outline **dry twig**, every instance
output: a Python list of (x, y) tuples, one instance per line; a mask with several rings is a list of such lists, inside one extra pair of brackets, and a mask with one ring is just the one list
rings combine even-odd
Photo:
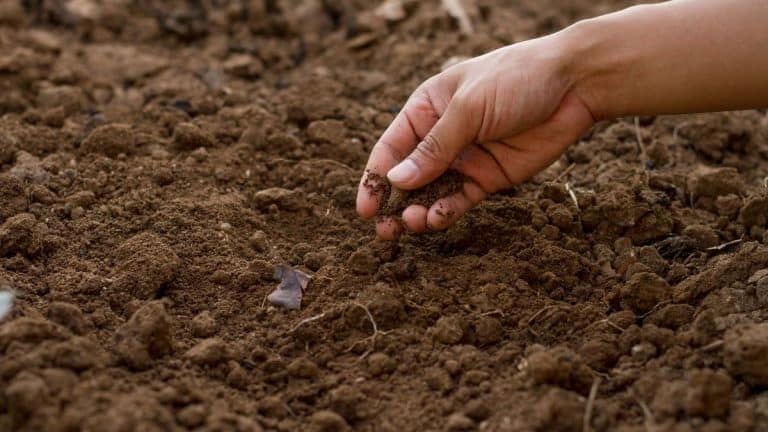
[(318, 320), (323, 318), (326, 314), (327, 313), (323, 312), (321, 313), (313, 316), (302, 320), (295, 325), (289, 332), (289, 333), (293, 333), (294, 332), (303, 325), (310, 322)]
[(600, 377), (595, 377), (589, 393), (583, 420), (583, 428), (582, 428), (584, 432), (591, 432), (591, 419), (598, 388), (600, 383)]

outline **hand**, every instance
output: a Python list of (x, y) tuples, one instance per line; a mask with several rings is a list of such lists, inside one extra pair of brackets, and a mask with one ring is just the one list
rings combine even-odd
[(428, 209), (419, 205), (411, 205), (401, 214), (405, 228), (394, 217), (381, 218), (377, 224), (377, 234), (383, 239), (394, 239), (406, 228), (417, 233), (445, 229), (490, 193), (524, 182), (556, 160), (566, 148), (593, 125), (594, 119), (589, 109), (573, 89), (575, 79), (570, 77), (566, 55), (555, 35), (506, 47), (456, 65), (424, 82), (413, 94), (372, 150), (357, 196), (357, 211), (362, 218), (374, 218), (382, 204), (382, 196), (364, 187), (363, 182), (368, 172), (385, 175), (394, 186), (406, 190), (416, 189), (433, 181), (450, 167), (467, 176), (463, 190), (451, 196), (441, 198)]

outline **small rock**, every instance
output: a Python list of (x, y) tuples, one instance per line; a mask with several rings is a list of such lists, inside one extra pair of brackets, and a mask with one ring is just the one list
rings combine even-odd
[(347, 265), (350, 270), (356, 274), (365, 275), (373, 274), (377, 270), (379, 262), (378, 258), (375, 256), (370, 248), (364, 246), (355, 251), (349, 258), (347, 262)]
[(229, 348), (225, 342), (219, 338), (209, 338), (200, 342), (185, 353), (184, 357), (193, 363), (200, 366), (214, 366), (226, 360), (230, 357)]
[(459, 343), (464, 337), (464, 324), (462, 319), (454, 316), (450, 317), (444, 316), (439, 319), (431, 330), (434, 337), (440, 343), (451, 345)]
[(369, 372), (374, 376), (378, 376), (390, 373), (394, 371), (397, 367), (397, 363), (388, 355), (383, 353), (378, 352), (370, 355), (367, 360), (368, 368)]
[(472, 430), (476, 427), (474, 421), (462, 413), (452, 413), (448, 418), (445, 426), (446, 430), (451, 431), (461, 431)]
[(212, 314), (208, 311), (203, 311), (195, 316), (192, 320), (191, 323), (192, 332), (195, 337), (200, 337), (205, 338), (213, 336), (217, 332), (218, 328), (216, 321)]
[(122, 153), (128, 155), (134, 152), (136, 146), (136, 142), (134, 133), (130, 126), (126, 124), (107, 124), (99, 126), (92, 130), (80, 145), (81, 150), (87, 153), (99, 153), (113, 158)]
[(176, 125), (174, 131), (172, 140), (176, 148), (180, 150), (193, 150), (202, 147), (214, 147), (216, 140), (212, 135), (192, 123), (187, 122), (183, 122)]
[(733, 376), (742, 378), (749, 385), (761, 387), (768, 386), (768, 351), (768, 323), (743, 325), (729, 330), (724, 335), (724, 362), (727, 370)]
[(668, 283), (659, 276), (654, 273), (648, 272), (640, 272), (632, 275), (629, 281), (620, 289), (621, 303), (624, 308), (631, 310), (637, 314), (642, 314), (649, 311), (660, 302), (669, 298), (671, 294), (671, 289)]
[(153, 301), (147, 303), (138, 309), (125, 324), (118, 328), (115, 334), (115, 350), (122, 360), (130, 367), (137, 370), (144, 370), (150, 368), (153, 359), (171, 353), (172, 347), (171, 318), (166, 311), (164, 304), (160, 301)]
[(256, 231), (250, 236), (249, 241), (250, 244), (253, 249), (259, 252), (267, 252), (269, 249), (269, 245), (268, 238), (267, 234), (263, 231), (259, 230), (260, 231)]
[(314, 432), (345, 432), (351, 430), (350, 426), (342, 416), (335, 412), (328, 410), (321, 410), (321, 411), (314, 412), (310, 418), (310, 423), (311, 427)]

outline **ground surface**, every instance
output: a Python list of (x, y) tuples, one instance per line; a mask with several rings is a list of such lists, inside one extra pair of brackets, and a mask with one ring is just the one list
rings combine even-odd
[[(563, 158), (531, 183), (491, 198), (447, 233), (404, 238), (398, 245), (375, 242), (372, 225), (354, 217), (354, 193), (367, 153), (411, 90), (453, 56), (467, 56), (557, 29), (573, 20), (622, 7), (618, 2), (525, 1), (477, 0), (474, 35), (464, 37), (436, 1), (407, 1), (405, 19), (388, 23), (372, 14), (378, 2), (357, 0), (152, 2), (32, 1), (0, 1), (0, 285), (18, 292), (16, 308), (0, 327), (0, 430), (54, 431), (267, 430), (490, 430), (580, 431), (586, 414), (592, 431), (768, 431), (768, 327), (767, 217), (768, 125), (764, 111), (602, 122)], [(271, 278), (277, 264), (289, 264), (313, 276), (299, 311), (271, 309), (263, 300), (278, 284)], [(377, 325), (376, 337), (366, 308)]]

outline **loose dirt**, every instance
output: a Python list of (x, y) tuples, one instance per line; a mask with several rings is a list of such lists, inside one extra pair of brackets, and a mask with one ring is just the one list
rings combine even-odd
[[(478, 0), (470, 15), (475, 32), (467, 36), (436, 1), (403, 1), (404, 7), (377, 16), (378, 1), (287, 0), (126, 2), (9, 0), (0, 9), (0, 289), (17, 291), (16, 309), (0, 325), (0, 431), (90, 431), (431, 430), (554, 431), (678, 431), (768, 431), (768, 245), (767, 224), (768, 122), (765, 111), (618, 120), (600, 123), (545, 172), (515, 190), (494, 195), (446, 232), (403, 237), (398, 244), (375, 241), (372, 225), (355, 217), (354, 196), (368, 153), (410, 92), (451, 57), (468, 56), (555, 30), (575, 20), (625, 6), (621, 1), (583, 2)], [(278, 284), (273, 278), (276, 265), (289, 265), (312, 276), (298, 311), (277, 310), (265, 300)]]

